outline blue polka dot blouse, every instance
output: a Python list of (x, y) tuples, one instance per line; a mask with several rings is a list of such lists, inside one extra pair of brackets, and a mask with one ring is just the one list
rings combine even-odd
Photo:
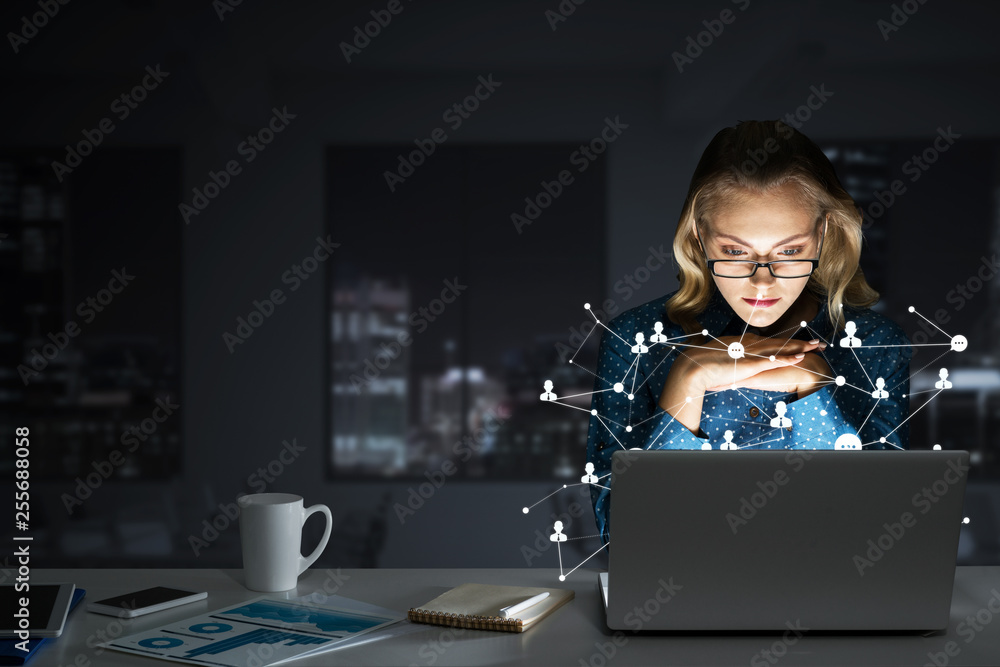
[[(668, 319), (665, 304), (672, 293), (622, 313), (605, 325), (618, 336), (602, 332), (593, 397), (587, 444), (587, 461), (593, 463), (601, 485), (590, 487), (598, 528), (605, 544), (609, 541), (610, 489), (611, 457), (614, 451), (636, 447), (647, 449), (702, 449), (706, 442), (716, 449), (832, 449), (841, 434), (856, 434), (863, 449), (909, 449), (909, 413), (910, 342), (900, 325), (869, 309), (844, 308), (845, 320), (856, 324), (854, 347), (841, 346), (841, 340), (848, 337), (844, 329), (832, 332), (824, 300), (809, 326), (794, 333), (794, 339), (827, 341), (828, 347), (820, 352), (834, 373), (845, 378), (843, 386), (832, 381), (800, 400), (795, 393), (743, 388), (708, 393), (704, 396), (699, 436), (692, 433), (657, 404), (672, 364), (687, 339), (682, 328)], [(716, 289), (711, 302), (697, 320), (714, 338), (760, 332), (739, 317)], [(632, 350), (637, 332), (643, 332), (648, 350), (637, 357)], [(662, 335), (673, 342), (656, 342), (654, 322), (663, 323)], [(773, 426), (779, 400), (786, 404), (784, 419)], [(613, 390), (615, 382), (625, 386), (621, 392)], [(725, 436), (727, 430), (732, 432), (730, 445)], [(877, 378), (884, 379), (884, 386), (878, 387)]]

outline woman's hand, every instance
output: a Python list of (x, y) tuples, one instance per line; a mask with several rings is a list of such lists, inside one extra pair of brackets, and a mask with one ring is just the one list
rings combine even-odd
[[(794, 368), (807, 358), (809, 352), (820, 347), (820, 341), (805, 341), (794, 339), (781, 340), (748, 334), (741, 337), (733, 336), (719, 338), (702, 345), (684, 348), (672, 365), (657, 404), (694, 434), (699, 433), (704, 393), (710, 387), (729, 388), (752, 377), (774, 370)], [(767, 382), (783, 382), (798, 388), (800, 381), (804, 384), (807, 378), (804, 372), (791, 378), (766, 378)], [(745, 351), (743, 357), (734, 360), (728, 353), (729, 344), (742, 341)]]
[[(834, 379), (832, 371), (826, 361), (818, 354), (811, 352), (806, 354), (797, 364), (762, 371), (735, 384), (740, 387), (797, 394), (800, 399), (816, 391)], [(732, 382), (727, 385), (708, 388), (706, 391), (720, 391), (732, 388)]]
[[(791, 369), (800, 367), (805, 360), (807, 364), (815, 364), (814, 360), (806, 360), (810, 351), (825, 348), (826, 344), (819, 341), (804, 341), (796, 339), (765, 338), (748, 332), (742, 336), (727, 336), (712, 340), (703, 345), (684, 349), (671, 368), (665, 386), (682, 379), (688, 391), (701, 392), (731, 388), (733, 384), (740, 386), (748, 379), (769, 371), (787, 371), (777, 375), (769, 381), (790, 385), (792, 380), (800, 380), (803, 385), (811, 376), (787, 372)], [(737, 360), (728, 355), (729, 344), (742, 342), (745, 354)], [(818, 358), (829, 375), (829, 368), (818, 355), (811, 355)], [(818, 373), (824, 373), (822, 367), (810, 368)]]

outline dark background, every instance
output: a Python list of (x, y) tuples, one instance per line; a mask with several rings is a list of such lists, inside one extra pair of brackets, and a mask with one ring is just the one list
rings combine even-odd
[[(387, 3), (245, 2), (220, 15), (211, 2), (69, 2), (15, 53), (7, 36), (0, 48), (0, 234), (3, 339), (2, 436), (4, 485), (13, 479), (13, 428), (32, 426), (31, 514), (35, 565), (240, 567), (238, 530), (225, 513), (239, 492), (294, 492), (334, 510), (334, 536), (318, 566), (556, 566), (554, 553), (526, 559), (523, 553), (574, 500), (584, 508), (567, 533), (594, 534), (588, 495), (568, 490), (520, 512), (584, 471), (586, 413), (536, 404), (543, 378), (588, 392), (593, 378), (567, 369), (558, 352), (590, 318), (581, 305), (612, 299), (620, 312), (675, 289), (676, 269), (664, 266), (634, 290), (615, 289), (661, 244), (668, 250), (692, 170), (714, 132), (739, 120), (781, 118), (806, 104), (814, 86), (834, 93), (817, 109), (802, 112), (800, 129), (828, 152), (844, 184), (866, 210), (897, 178), (907, 187), (883, 215), (871, 215), (862, 266), (884, 298), (878, 308), (913, 334), (922, 330), (910, 304), (929, 319), (944, 308), (946, 333), (967, 335), (970, 350), (936, 361), (944, 347), (916, 348), (914, 392), (947, 362), (956, 388), (913, 416), (912, 448), (969, 448), (975, 460), (959, 554), (963, 563), (996, 563), (1000, 499), (996, 479), (998, 285), (989, 279), (958, 306), (947, 297), (1000, 248), (1000, 149), (996, 127), (1000, 6), (989, 2), (903, 3), (916, 11), (885, 39), (878, 25), (895, 11), (889, 2), (724, 2), (678, 3), (589, 0), (552, 28), (545, 11), (558, 11), (558, 2), (409, 3), (348, 64), (340, 48)], [(379, 375), (387, 391), (377, 397), (354, 395), (345, 379), (405, 325), (405, 315), (430, 302), (457, 275), (469, 288)], [(141, 275), (26, 388), (13, 370), (122, 266)], [(63, 499), (118, 448), (120, 435), (167, 397), (180, 407), (70, 514)], [(440, 126), (449, 138), (392, 193), (382, 174)], [(49, 165), (109, 115), (116, 128), (60, 183)], [(564, 168), (577, 180), (519, 235), (510, 219)], [(231, 354), (221, 337), (276, 288), (287, 300)], [(243, 170), (187, 225), (177, 208), (234, 159)], [(568, 156), (616, 116), (628, 129), (582, 174)], [(328, 235), (341, 247), (293, 292), (281, 277)], [(169, 74), (125, 120), (113, 115), (109, 105), (157, 66)], [(275, 107), (296, 116), (249, 164), (236, 147), (267, 124)], [(441, 116), (489, 75), (502, 84), (455, 130)], [(961, 136), (916, 182), (900, 170), (948, 127)], [(475, 433), (491, 410), (506, 420), (467, 464), (453, 456), (453, 444)], [(7, 35), (40, 10), (37, 2), (4, 2), (0, 30)], [(259, 475), (293, 442), (304, 449), (262, 488)], [(458, 471), (425, 498), (418, 491), (451, 454)], [(673, 57), (701, 33), (702, 53), (679, 72)], [(726, 8), (736, 17), (709, 41), (706, 26)], [(580, 561), (600, 543), (571, 542)], [(319, 538), (320, 526), (309, 522), (305, 550)], [(356, 444), (334, 450), (336, 433)], [(49, 319), (32, 320), (41, 302)], [(580, 366), (594, 368), (585, 348)]]

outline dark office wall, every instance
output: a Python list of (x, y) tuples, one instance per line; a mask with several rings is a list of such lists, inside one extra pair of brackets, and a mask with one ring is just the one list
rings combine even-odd
[[(110, 145), (178, 145), (184, 154), (182, 202), (231, 160), (240, 160), (243, 171), (198, 215), (183, 227), (183, 475), (168, 483), (108, 483), (88, 499), (83, 519), (69, 518), (58, 498), (70, 485), (41, 485), (33, 502), (44, 504), (56, 545), (113, 529), (123, 507), (147, 511), (152, 522), (166, 526), (175, 546), (161, 561), (196, 567), (240, 564), (235, 525), (196, 556), (187, 543), (240, 492), (250, 492), (249, 476), (278, 457), (286, 439), (307, 448), (266, 490), (294, 492), (332, 507), (342, 541), (361, 539), (386, 491), (392, 503), (405, 503), (413, 483), (327, 482), (324, 474), (330, 447), (322, 439), (328, 387), (323, 384), (327, 310), (319, 277), (302, 285), (247, 341), (230, 354), (221, 336), (281, 282), (282, 273), (309, 253), (324, 229), (324, 154), (330, 144), (409, 143), (440, 126), (442, 110), (473, 92), (478, 76), (491, 75), (503, 84), (448, 140), (457, 143), (586, 142), (598, 135), (606, 117), (618, 117), (630, 126), (602, 159), (606, 162), (607, 235), (591, 241), (606, 249), (606, 291), (645, 260), (650, 244), (669, 244), (693, 166), (713, 133), (742, 119), (781, 117), (806, 103), (814, 86), (833, 92), (800, 128), (813, 139), (901, 139), (931, 143), (940, 127), (952, 126), (964, 138), (996, 138), (998, 52), (994, 33), (1000, 10), (994, 3), (926, 3), (885, 40), (877, 22), (890, 19), (890, 2), (740, 2), (673, 3), (589, 1), (552, 29), (545, 11), (557, 11), (558, 3), (403, 3), (404, 10), (348, 64), (338, 46), (386, 3), (243, 3), (219, 18), (211, 3), (135, 2), (66, 5), (18, 52), (2, 51), (4, 103), (0, 108), (0, 142), (7, 146), (63, 146), (109, 114), (110, 101), (142, 79), (145, 66), (159, 66), (170, 75), (105, 140)], [(383, 566), (525, 566), (521, 546), (532, 544), (574, 496), (556, 497), (527, 518), (519, 510), (555, 489), (546, 483), (452, 483), (443, 486), (404, 524), (390, 510), (377, 562)], [(953, 237), (957, 227), (923, 219), (915, 233), (893, 233), (893, 258), (934, 256), (936, 235)], [(237, 151), (241, 141), (267, 124), (275, 107), (296, 117), (250, 164)], [(728, 7), (736, 18), (680, 73), (672, 57)], [(674, 289), (674, 275), (660, 270), (623, 307), (638, 305)], [(33, 2), (7, 2), (0, 29), (17, 30), (22, 16), (39, 11)], [(925, 308), (943, 307), (942, 294), (977, 268), (953, 266)], [(84, 548), (84, 562), (119, 564), (153, 562), (155, 556), (120, 557)], [(333, 546), (321, 564), (356, 564), (359, 557), (344, 543)], [(915, 263), (893, 259), (893, 281), (907, 282)], [(550, 553), (530, 563), (554, 567)], [(552, 276), (554, 290), (574, 276)], [(57, 545), (52, 560), (65, 558)]]

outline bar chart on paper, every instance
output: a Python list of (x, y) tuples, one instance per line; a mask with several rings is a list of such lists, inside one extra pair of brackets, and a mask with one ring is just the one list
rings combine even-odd
[(115, 650), (189, 664), (236, 665), (254, 664), (273, 665), (332, 648), (337, 644), (401, 620), (403, 614), (334, 595), (321, 604), (308, 600), (276, 600), (263, 597), (155, 629), (120, 638), (102, 645)]

